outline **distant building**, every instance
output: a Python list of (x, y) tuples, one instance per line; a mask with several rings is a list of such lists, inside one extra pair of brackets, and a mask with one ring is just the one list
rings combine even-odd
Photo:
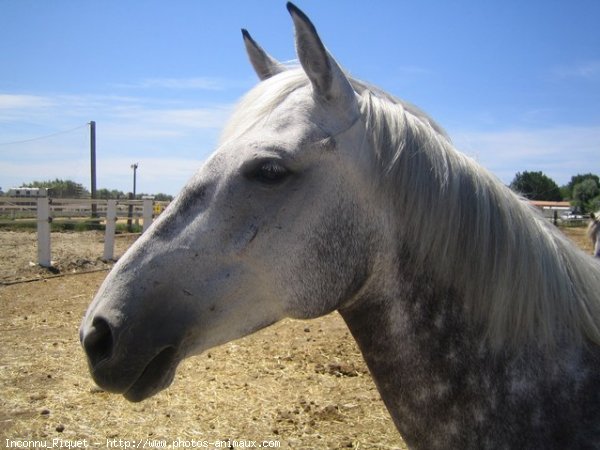
[(7, 194), (10, 197), (33, 198), (48, 197), (49, 188), (37, 188), (21, 187), (16, 188), (10, 188)]
[(566, 201), (530, 201), (530, 204), (541, 210), (544, 216), (549, 219), (553, 219), (560, 218), (564, 214), (569, 212), (572, 208), (570, 202)]

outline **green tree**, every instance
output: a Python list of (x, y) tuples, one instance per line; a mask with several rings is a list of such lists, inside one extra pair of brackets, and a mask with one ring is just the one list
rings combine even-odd
[(63, 180), (58, 178), (54, 180), (42, 181), (36, 181), (29, 183), (23, 183), (22, 187), (39, 188), (46, 188), (51, 189), (50, 196), (56, 198), (80, 198), (89, 197), (90, 195), (89, 191), (82, 185), (71, 180)]
[(154, 195), (156, 201), (172, 201), (174, 196), (166, 194), (162, 193), (158, 193)]
[(171, 201), (173, 200), (173, 196), (162, 193), (153, 194), (143, 193), (137, 193), (136, 195), (136, 199), (142, 199), (145, 197), (154, 197), (154, 200), (159, 201)]
[[(23, 183), (22, 187), (39, 188), (47, 188), (51, 189), (50, 196), (56, 198), (89, 198), (91, 194), (83, 185), (70, 180), (55, 179), (47, 181), (34, 181), (30, 183)], [(97, 190), (96, 194), (98, 199), (108, 200), (109, 199), (125, 199), (129, 196), (121, 190), (102, 188)], [(171, 201), (173, 196), (162, 193), (154, 194), (155, 200), (162, 201)], [(151, 196), (153, 195), (141, 193), (136, 195), (137, 200), (143, 197), (147, 195)]]
[(125, 198), (128, 196), (121, 191), (115, 189), (111, 190), (104, 188), (97, 190), (97, 198), (102, 199), (116, 199)]
[(563, 199), (559, 188), (553, 180), (541, 172), (531, 172), (525, 171), (521, 173), (518, 172), (510, 185), (511, 189), (516, 192), (531, 200), (560, 201)]
[(575, 186), (580, 183), (589, 178), (593, 179), (595, 181), (596, 185), (600, 185), (600, 179), (597, 175), (590, 173), (586, 174), (579, 174), (571, 177), (569, 183), (561, 188), (565, 194), (563, 198), (574, 199), (573, 192)]
[(572, 204), (582, 211), (584, 213), (589, 212), (593, 212), (596, 206), (597, 201), (595, 201), (600, 194), (600, 184), (592, 177), (588, 177), (573, 186), (572, 199)]
[(598, 195), (589, 202), (589, 212), (596, 212), (596, 213), (600, 212), (600, 195)]

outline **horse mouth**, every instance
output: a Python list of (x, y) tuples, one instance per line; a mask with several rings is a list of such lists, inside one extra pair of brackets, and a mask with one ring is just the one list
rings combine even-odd
[(134, 402), (139, 402), (150, 397), (169, 386), (172, 382), (179, 362), (176, 355), (176, 349), (173, 347), (167, 347), (158, 353), (147, 365), (139, 377), (129, 388), (123, 395), (128, 400)]

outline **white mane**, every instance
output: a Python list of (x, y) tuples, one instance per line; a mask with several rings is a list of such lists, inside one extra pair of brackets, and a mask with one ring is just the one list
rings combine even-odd
[[(592, 259), (574, 246), (548, 222), (492, 175), (469, 158), (455, 150), (443, 130), (420, 110), (362, 82), (348, 78), (359, 96), (359, 104), (367, 135), (376, 153), (378, 164), (373, 175), (382, 179), (398, 214), (398, 220), (403, 222), (401, 242), (409, 242), (414, 263), (463, 295), (467, 311), (486, 328), (488, 339), (499, 349), (502, 345), (535, 341), (551, 346), (565, 339), (588, 339), (600, 345), (600, 271)], [(262, 82), (243, 98), (222, 136), (223, 141), (236, 138), (263, 120), (293, 91), (310, 83), (302, 69), (290, 69)]]
[(382, 166), (388, 174), (389, 188), (395, 191), (398, 211), (410, 211), (404, 240), (419, 243), (415, 259), (425, 269), (430, 266), (446, 283), (463, 291), (469, 310), (486, 324), (488, 336), (497, 347), (508, 342), (516, 343), (533, 339), (553, 345), (557, 340), (587, 337), (600, 345), (600, 272), (592, 260), (572, 244), (546, 220), (487, 171), (459, 152), (427, 122), (407, 111), (401, 103), (394, 103), (365, 92), (362, 104), (373, 146), (381, 152)]

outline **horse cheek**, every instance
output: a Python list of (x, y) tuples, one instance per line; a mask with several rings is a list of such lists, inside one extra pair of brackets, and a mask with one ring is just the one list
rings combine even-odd
[(370, 232), (360, 221), (357, 209), (354, 204), (346, 207), (341, 206), (333, 209), (321, 218), (308, 237), (289, 273), (290, 279), (288, 286), (292, 286), (291, 299), (288, 314), (292, 317), (302, 319), (315, 318), (329, 313), (339, 308), (359, 291), (369, 276), (370, 256)]

